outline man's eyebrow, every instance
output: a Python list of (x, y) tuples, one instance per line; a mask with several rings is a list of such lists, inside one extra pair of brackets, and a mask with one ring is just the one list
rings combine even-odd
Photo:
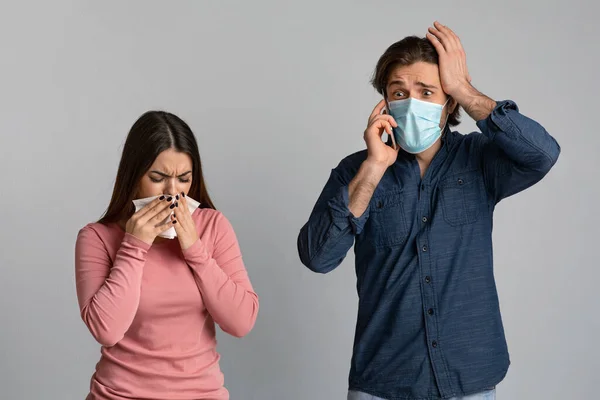
[(398, 85), (403, 86), (405, 84), (404, 81), (400, 80), (396, 80), (389, 82), (388, 86)]
[(424, 83), (424, 82), (419, 81), (415, 83), (423, 88), (432, 89), (438, 89), (438, 87), (437, 86)]
[[(154, 173), (159, 175), (163, 177), (170, 177), (170, 175), (164, 173), (159, 171), (153, 170), (152, 169), (151, 173)], [(192, 171), (188, 171), (184, 173), (177, 176), (179, 178), (180, 178), (192, 173)]]
[[(439, 89), (437, 86), (433, 85), (427, 84), (421, 81), (419, 81), (415, 83), (417, 85), (424, 88), (431, 89)], [(403, 87), (405, 86), (405, 82), (402, 80), (394, 80), (389, 83), (389, 86), (395, 85), (399, 85)]]

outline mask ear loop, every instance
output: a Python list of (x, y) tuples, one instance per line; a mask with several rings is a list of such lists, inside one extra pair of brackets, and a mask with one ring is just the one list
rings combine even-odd
[[(386, 111), (386, 114), (391, 116), (389, 109), (390, 109), (388, 101), (385, 93), (385, 89), (383, 87), (381, 90), (381, 93), (385, 102), (386, 108), (384, 111)], [(393, 149), (396, 150), (398, 149), (397, 145), (395, 141), (395, 136), (393, 133), (393, 127), (392, 129), (392, 134), (387, 136), (391, 136), (392, 141), (393, 145)]]
[[(448, 121), (450, 113), (447, 111), (446, 121), (445, 122), (443, 126), (442, 128), (441, 126), (442, 135), (442, 137), (445, 132), (445, 131)], [(449, 102), (451, 98), (449, 96), (447, 100), (442, 107), (442, 111), (445, 106), (446, 108), (447, 103)]]

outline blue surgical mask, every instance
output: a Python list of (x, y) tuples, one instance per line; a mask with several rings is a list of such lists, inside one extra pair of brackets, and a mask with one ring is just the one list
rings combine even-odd
[(441, 136), (442, 129), (440, 125), (443, 109), (448, 101), (443, 105), (419, 100), (412, 98), (407, 99), (392, 101), (388, 103), (389, 114), (394, 118), (399, 127), (393, 129), (395, 139), (398, 145), (407, 152), (413, 154), (420, 153), (430, 148)]

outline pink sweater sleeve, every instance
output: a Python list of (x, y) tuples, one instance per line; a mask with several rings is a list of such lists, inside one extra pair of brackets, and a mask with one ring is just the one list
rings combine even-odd
[(75, 253), (75, 270), (77, 295), (82, 319), (96, 340), (101, 344), (108, 347), (113, 346), (122, 339), (129, 328), (136, 314), (139, 302), (143, 269), (147, 252), (150, 246), (130, 234), (126, 234), (116, 255), (113, 265), (105, 245), (96, 231), (88, 226), (80, 231), (77, 238)]
[(257, 294), (254, 292), (242, 260), (241, 251), (234, 231), (229, 221), (220, 213), (216, 218), (214, 228), (214, 250), (211, 257), (205, 245), (200, 238), (189, 248), (182, 253), (193, 273), (198, 287), (202, 295), (206, 307), (215, 322), (226, 332), (237, 337), (245, 336), (252, 328), (256, 320), (259, 306)]

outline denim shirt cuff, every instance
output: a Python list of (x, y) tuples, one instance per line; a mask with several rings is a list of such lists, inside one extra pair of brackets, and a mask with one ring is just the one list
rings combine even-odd
[(334, 223), (343, 229), (347, 225), (349, 224), (354, 234), (357, 235), (361, 233), (368, 218), (369, 214), (369, 209), (368, 207), (360, 217), (355, 217), (348, 208), (349, 204), (349, 197), (348, 186), (342, 186), (336, 195), (328, 203)]
[(517, 104), (510, 100), (497, 101), (497, 105), (489, 116), (483, 120), (477, 121), (476, 125), (483, 134), (487, 136), (490, 140), (494, 140), (496, 133), (503, 132), (511, 137), (514, 137), (518, 135), (519, 131), (510, 117), (510, 113), (519, 111)]

